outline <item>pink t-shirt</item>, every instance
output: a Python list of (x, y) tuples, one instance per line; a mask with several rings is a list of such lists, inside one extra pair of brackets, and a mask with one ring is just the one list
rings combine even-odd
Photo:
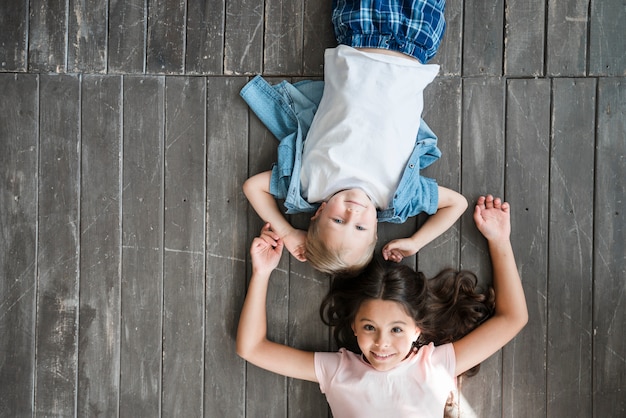
[(446, 401), (451, 391), (456, 388), (455, 369), (456, 364), (454, 350), (451, 343), (435, 347), (432, 343), (420, 348), (418, 352), (403, 361), (396, 367), (388, 371), (377, 371), (359, 355), (343, 349), (335, 353), (315, 353), (315, 371), (322, 391), (325, 395), (335, 418), (400, 417), (442, 417)]

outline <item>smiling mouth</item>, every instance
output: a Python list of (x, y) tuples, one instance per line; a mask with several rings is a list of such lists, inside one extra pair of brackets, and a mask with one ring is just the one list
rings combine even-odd
[(385, 361), (393, 357), (396, 354), (388, 354), (384, 355), (375, 353), (376, 352), (371, 352), (373, 358), (374, 358), (379, 361)]

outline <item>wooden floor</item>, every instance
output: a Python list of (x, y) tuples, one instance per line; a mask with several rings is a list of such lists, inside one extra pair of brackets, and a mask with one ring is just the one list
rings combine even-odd
[[(321, 417), (331, 415), (317, 385), (278, 377), (248, 365), (234, 354), (234, 336), (249, 274), (248, 246), (262, 224), (242, 195), (241, 184), (250, 175), (269, 168), (275, 156), (276, 142), (237, 95), (250, 76), (261, 73), (273, 80), (321, 77), (323, 48), (333, 46), (329, 1), (279, 0), (108, 0), (15, 0), (0, 3), (0, 417)], [(464, 2), (448, 0), (446, 37), (435, 61), (441, 65), (440, 77), (427, 89), (424, 118), (439, 136), (444, 157), (426, 172), (441, 184), (461, 191), (470, 201), (485, 192), (504, 196), (513, 206), (513, 241), (530, 311), (530, 323), (516, 339), (484, 364), (478, 376), (462, 381), (461, 417), (626, 417), (626, 161), (626, 8), (621, 0), (525, 0)], [(308, 350), (333, 349), (317, 310), (330, 281), (285, 254), (271, 284), (269, 309), (270, 337)], [(483, 283), (490, 283), (489, 258), (468, 212), (455, 227), (408, 262), (431, 275), (447, 265), (477, 270)], [(421, 218), (400, 226), (381, 225), (381, 241), (411, 233)], [(292, 221), (305, 228), (307, 216), (295, 216)]]

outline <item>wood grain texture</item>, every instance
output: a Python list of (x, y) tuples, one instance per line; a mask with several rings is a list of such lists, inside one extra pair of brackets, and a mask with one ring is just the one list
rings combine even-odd
[(503, 348), (503, 396), (502, 400), (504, 416), (529, 417), (546, 416), (546, 382), (547, 308), (546, 303), (548, 276), (548, 243), (550, 128), (550, 81), (545, 79), (533, 80), (510, 80), (507, 84), (506, 129), (506, 166), (505, 181), (506, 199), (511, 206), (512, 242), (529, 312), (529, 322), (519, 335)]
[(187, 0), (186, 40), (185, 57), (185, 74), (222, 74), (224, 59), (224, 38), (225, 0)]
[(463, 76), (502, 76), (504, 36), (504, 0), (494, 2), (465, 3), (464, 15), (463, 52)]
[(123, 77), (123, 154), (122, 201), (122, 262), (121, 305), (120, 416), (158, 416), (161, 411), (162, 370), (163, 296), (164, 149), (164, 77)]
[(162, 0), (155, 2), (151, 2), (148, 8), (148, 16), (146, 50), (146, 72), (160, 74), (180, 74), (184, 69), (185, 29), (185, 22), (186, 4), (184, 0)]
[(626, 9), (623, 3), (614, 0), (612, 1), (592, 1), (591, 4), (589, 44), (589, 71), (590, 75), (611, 76), (626, 76), (626, 36), (624, 36), (624, 31), (623, 22), (626, 21)]
[(505, 22), (504, 74), (508, 76), (541, 76), (544, 72), (545, 18), (546, 0), (515, 0), (506, 2), (505, 11), (506, 15)]
[(547, 39), (547, 74), (551, 76), (569, 77), (582, 76), (586, 74), (588, 20), (589, 0), (567, 0), (556, 2), (548, 2)]
[(29, 13), (28, 1), (17, 1), (15, 2), (2, 2), (0, 5), (0, 31), (0, 72), (25, 72), (27, 60), (27, 44)]
[(264, 3), (253, 0), (243, 0), (236, 2), (226, 2), (226, 13), (224, 51), (224, 74), (228, 75), (243, 74), (256, 74), (261, 73), (263, 68), (264, 12)]
[(83, 77), (81, 85), (81, 183), (80, 206), (80, 292), (78, 388), (77, 414), (84, 416), (111, 416), (117, 414), (119, 404), (120, 346), (121, 238), (121, 170), (120, 157), (122, 150), (121, 120), (122, 116), (121, 77), (92, 76)]
[(109, 0), (108, 65), (108, 73), (132, 73), (143, 73), (145, 69), (146, 48), (145, 35), (147, 22), (145, 0)]
[(28, 71), (33, 72), (53, 72), (62, 73), (66, 72), (66, 56), (67, 50), (66, 29), (68, 0), (32, 0), (30, 4), (28, 50)]
[(165, 80), (165, 151), (164, 246), (163, 355), (163, 414), (170, 416), (196, 416), (203, 410), (203, 385), (205, 298), (205, 257), (206, 175), (206, 131), (206, 81), (199, 77), (176, 77)]
[(211, 302), (206, 305), (205, 374), (204, 416), (226, 416), (239, 417), (245, 415), (245, 362), (235, 354), (235, 340), (237, 325), (246, 287), (246, 259), (248, 252), (247, 203), (240, 187), (247, 177), (248, 166), (247, 127), (248, 110), (242, 100), (237, 100), (239, 91), (247, 80), (243, 77), (209, 78), (207, 87), (207, 173), (206, 268), (206, 300)]
[(325, 49), (336, 46), (336, 41), (331, 21), (332, 7), (332, 2), (322, 1), (304, 1), (303, 37), (302, 66), (302, 74), (308, 76), (322, 76), (324, 66), (323, 59)]
[(626, 367), (622, 353), (626, 353), (626, 346), (623, 333), (626, 316), (624, 277), (626, 277), (626, 225), (624, 205), (626, 198), (626, 189), (624, 181), (626, 177), (626, 116), (623, 111), (626, 107), (626, 84), (623, 79), (600, 79), (598, 89), (598, 118), (596, 152), (595, 208), (594, 207), (593, 304), (594, 334), (593, 391), (594, 395), (593, 414), (597, 416), (622, 416), (626, 414), (626, 400), (623, 394), (623, 389), (626, 385)]
[(265, 74), (288, 74), (297, 75), (302, 74), (303, 40), (303, 26), (304, 0), (266, 0), (265, 5), (265, 13), (264, 62), (263, 70)]
[[(268, 417), (287, 417), (287, 378), (264, 370), (249, 364), (246, 367), (246, 416), (263, 418)], [(284, 250), (280, 263), (272, 274), (267, 295), (267, 306), (268, 338), (272, 341), (284, 344), (288, 344), (289, 310), (289, 261), (290, 257), (288, 251)], [(255, 150), (248, 160), (248, 172), (250, 176), (269, 170), (277, 159), (277, 151), (278, 141), (264, 126), (252, 111), (249, 111), (249, 127), (248, 150)], [(264, 223), (254, 211), (252, 207), (248, 205), (248, 238), (246, 244), (248, 250), (253, 237), (258, 236)], [(283, 80), (267, 77), (268, 82), (274, 84)], [(251, 264), (248, 262), (247, 277), (251, 276)], [(282, 206), (279, 201), (279, 206), (282, 211)]]
[(550, 168), (550, 196), (548, 310), (548, 334), (549, 338), (547, 375), (548, 401), (547, 416), (561, 417), (577, 415), (590, 416), (592, 412), (591, 381), (593, 320), (591, 303), (581, 301), (592, 301), (592, 276), (593, 198), (595, 103), (596, 82), (592, 79), (558, 79), (553, 82), (552, 134)]
[(107, 73), (107, 51), (108, 17), (107, 3), (99, 0), (70, 0), (70, 7), (68, 29), (68, 72), (99, 73)]
[(0, 350), (4, 359), (0, 364), (0, 416), (32, 416), (35, 381), (35, 341), (36, 315), (37, 262), (38, 165), (39, 145), (38, 76), (32, 75), (0, 74), (0, 89), (3, 93), (0, 103), (0, 210), (0, 229), (2, 236), (0, 243)]
[[(504, 111), (504, 79), (489, 77), (471, 79), (465, 79), (463, 83), (462, 142), (461, 147), (462, 154), (461, 190), (472, 206), (478, 197), (487, 193), (502, 197), (504, 190), (504, 161), (505, 156), (504, 129), (505, 116)], [(464, 398), (460, 400), (460, 409), (462, 414), (467, 410), (474, 411), (478, 417), (500, 416), (502, 413), (500, 401), (502, 394), (502, 358), (500, 351), (481, 364), (480, 374), (465, 380), (463, 392)], [(484, 286), (491, 284), (491, 265), (486, 242), (473, 223), (472, 210), (468, 210), (461, 218), (461, 268), (470, 270), (477, 274), (480, 284)]]
[(40, 97), (40, 154), (38, 206), (38, 247), (36, 361), (35, 415), (73, 416), (75, 409), (77, 383), (76, 378), (77, 369), (79, 292), (79, 220), (80, 175), (79, 118), (79, 77), (61, 75), (41, 76)]

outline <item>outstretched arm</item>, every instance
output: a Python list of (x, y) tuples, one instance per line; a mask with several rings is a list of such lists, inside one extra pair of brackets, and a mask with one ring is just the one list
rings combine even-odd
[(306, 261), (305, 252), (306, 232), (292, 227), (282, 214), (278, 207), (276, 201), (269, 191), (271, 176), (271, 171), (266, 171), (251, 177), (244, 183), (243, 188), (244, 193), (258, 215), (266, 222), (271, 224), (275, 239), (281, 238), (287, 249), (294, 257), (300, 261)]
[(290, 377), (317, 382), (314, 367), (314, 353), (300, 350), (267, 340), (266, 299), (268, 284), (271, 273), (279, 263), (283, 247), (282, 239), (274, 240), (270, 228), (270, 224), (266, 224), (263, 228), (261, 236), (254, 239), (250, 250), (252, 261), (252, 275), (239, 323), (236, 342), (237, 354), (249, 362), (272, 372)]
[(467, 207), (467, 200), (460, 194), (450, 189), (439, 186), (438, 189), (439, 196), (437, 212), (429, 217), (427, 221), (409, 238), (391, 240), (383, 249), (383, 259), (399, 262), (405, 257), (415, 254), (422, 248), (452, 226), (463, 213)]
[(456, 375), (460, 374), (486, 359), (515, 337), (528, 321), (528, 315), (524, 293), (515, 260), (510, 240), (510, 205), (488, 194), (479, 198), (474, 213), (474, 219), (477, 226), (488, 242), (493, 271), (493, 285), (495, 292), (495, 312), (493, 316), (465, 337), (454, 343), (456, 359)]

